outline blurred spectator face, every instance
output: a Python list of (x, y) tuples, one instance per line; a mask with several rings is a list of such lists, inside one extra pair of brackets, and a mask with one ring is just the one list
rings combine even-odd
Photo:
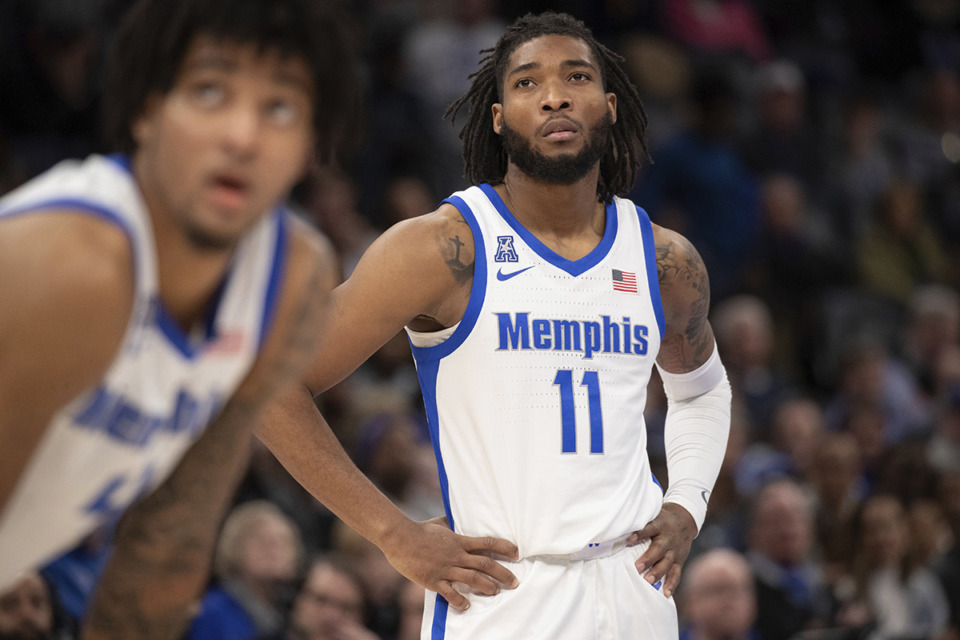
[(796, 399), (784, 402), (776, 411), (773, 420), (773, 424), (777, 439), (782, 449), (789, 454), (796, 468), (805, 475), (812, 470), (815, 454), (823, 432), (823, 415), (817, 403), (809, 399)]
[(385, 207), (387, 214), (387, 220), (389, 224), (420, 216), (436, 208), (435, 201), (428, 187), (422, 180), (410, 176), (393, 179), (387, 188), (385, 196)]
[(4, 591), (0, 592), (0, 640), (44, 640), (53, 638), (53, 612), (47, 588), (43, 580), (37, 572), (29, 572), (24, 574), (12, 585)]
[(761, 91), (760, 104), (760, 116), (767, 128), (780, 133), (792, 133), (802, 125), (805, 105), (804, 94), (804, 78), (799, 68), (792, 63), (784, 61), (769, 63), (760, 72)]
[(420, 640), (424, 606), (425, 589), (416, 583), (407, 581), (400, 590), (399, 598), (400, 622), (396, 640)]
[(242, 545), (241, 554), (241, 577), (255, 581), (288, 581), (293, 579), (296, 573), (298, 558), (297, 533), (288, 521), (277, 517), (267, 516), (251, 527)]
[(767, 366), (773, 349), (773, 330), (771, 317), (765, 304), (760, 300), (752, 296), (737, 296), (726, 301), (719, 306), (716, 312), (714, 326), (724, 360), (730, 366), (737, 369)]
[(923, 214), (923, 207), (921, 193), (915, 184), (903, 181), (895, 181), (886, 192), (881, 206), (884, 216), (884, 221), (893, 233), (900, 235), (910, 236), (914, 234), (922, 220)]
[(928, 566), (948, 547), (951, 535), (942, 511), (937, 503), (932, 500), (920, 500), (913, 504), (908, 512), (909, 533), (911, 544), (911, 551), (917, 564)]
[(864, 507), (862, 518), (862, 543), (867, 554), (873, 564), (879, 567), (887, 567), (896, 566), (902, 558), (906, 550), (907, 525), (903, 508), (895, 498), (884, 496), (869, 498)]
[(840, 505), (846, 498), (861, 472), (861, 463), (858, 443), (850, 433), (827, 434), (820, 442), (816, 455), (815, 470), (817, 491), (821, 501), (827, 505)]
[(769, 178), (765, 183), (763, 193), (764, 209), (766, 216), (766, 223), (770, 231), (775, 235), (795, 235), (801, 231), (804, 222), (806, 206), (803, 188), (799, 181), (787, 175), (776, 175)]
[(698, 632), (695, 637), (724, 638), (736, 639), (745, 637), (756, 619), (756, 606), (753, 577), (746, 561), (737, 553), (723, 548), (705, 553), (694, 561), (687, 571), (685, 596), (682, 602), (690, 626)]
[(849, 354), (844, 362), (840, 385), (842, 393), (852, 400), (876, 400), (882, 397), (883, 391), (883, 373), (886, 362), (886, 354), (879, 346), (867, 345), (858, 348)]
[(772, 561), (784, 567), (794, 567), (804, 563), (812, 546), (814, 525), (811, 507), (798, 485), (788, 482), (777, 482), (764, 488), (757, 496), (751, 532), (751, 547)]
[(312, 567), (302, 588), (295, 601), (291, 615), (290, 626), (299, 640), (333, 640), (341, 637), (341, 630), (345, 627), (351, 627), (362, 624), (364, 604), (360, 585), (348, 574), (328, 564), (321, 562)]
[(856, 438), (863, 459), (870, 463), (876, 462), (882, 455), (886, 449), (885, 426), (885, 417), (882, 409), (871, 403), (859, 403), (851, 407), (847, 420), (846, 429)]

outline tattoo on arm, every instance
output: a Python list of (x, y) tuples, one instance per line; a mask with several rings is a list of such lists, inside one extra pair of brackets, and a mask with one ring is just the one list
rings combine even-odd
[(664, 338), (661, 348), (661, 361), (672, 370), (691, 371), (703, 364), (709, 356), (713, 340), (707, 317), (709, 312), (710, 294), (708, 275), (702, 259), (691, 243), (678, 235), (678, 241), (672, 241), (656, 247), (658, 278), (662, 289), (672, 290), (685, 306), (680, 314), (685, 320), (682, 326), (676, 327), (677, 332)]
[(461, 219), (456, 222), (450, 222), (442, 234), (438, 237), (441, 253), (445, 262), (456, 280), (460, 284), (464, 284), (472, 280), (473, 274), (474, 261), (470, 259), (469, 263), (465, 263), (461, 253), (466, 244), (461, 238), (459, 229), (452, 228), (456, 225), (468, 225), (465, 221)]
[(180, 462), (173, 474), (153, 493), (129, 509), (119, 528), (114, 554), (102, 578), (85, 625), (83, 639), (152, 640), (180, 638), (190, 622), (208, 576), (212, 554), (221, 521), (247, 464), (252, 433), (258, 412), (280, 385), (298, 376), (310, 357), (316, 337), (316, 324), (321, 306), (317, 295), (321, 274), (319, 266), (305, 294), (292, 314), (287, 340), (243, 386)]

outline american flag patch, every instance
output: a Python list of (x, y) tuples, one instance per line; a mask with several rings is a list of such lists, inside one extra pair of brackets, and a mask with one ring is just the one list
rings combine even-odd
[(612, 269), (613, 289), (617, 291), (633, 293), (638, 293), (636, 273), (624, 271), (616, 269)]

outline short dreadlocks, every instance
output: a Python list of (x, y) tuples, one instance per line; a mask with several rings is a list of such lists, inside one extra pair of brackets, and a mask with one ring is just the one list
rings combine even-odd
[(445, 116), (450, 116), (453, 122), (463, 106), (469, 103), (468, 118), (459, 136), (463, 141), (464, 175), (474, 184), (484, 183), (498, 184), (503, 181), (507, 167), (507, 156), (500, 139), (493, 129), (491, 105), (502, 101), (502, 90), (508, 59), (518, 46), (532, 39), (547, 35), (563, 35), (579, 39), (588, 45), (599, 65), (604, 89), (617, 95), (617, 121), (613, 124), (610, 149), (600, 160), (600, 176), (597, 187), (598, 199), (609, 203), (613, 196), (627, 192), (633, 183), (641, 162), (647, 157), (647, 118), (639, 93), (622, 67), (623, 58), (598, 42), (584, 23), (565, 13), (545, 12), (540, 14), (527, 14), (510, 25), (493, 48), (481, 51), (485, 56), (480, 62), (480, 69), (469, 76), (472, 81), (470, 89), (447, 109)]

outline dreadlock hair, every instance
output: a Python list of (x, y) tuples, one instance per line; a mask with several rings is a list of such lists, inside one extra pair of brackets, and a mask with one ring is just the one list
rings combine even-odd
[(106, 144), (111, 150), (131, 153), (137, 148), (131, 130), (134, 120), (141, 115), (151, 94), (165, 95), (173, 87), (188, 48), (197, 36), (208, 36), (218, 41), (240, 46), (253, 45), (262, 53), (275, 50), (281, 57), (301, 57), (310, 70), (316, 93), (313, 112), (318, 160), (330, 160), (344, 144), (357, 113), (360, 93), (354, 59), (341, 23), (325, 4), (316, 0), (140, 0), (126, 13), (115, 38), (105, 71), (102, 126)]
[(493, 129), (491, 105), (502, 101), (504, 81), (508, 59), (518, 46), (532, 39), (547, 35), (561, 35), (577, 38), (589, 46), (600, 68), (604, 91), (617, 94), (617, 121), (613, 124), (610, 148), (600, 160), (600, 176), (597, 187), (598, 200), (609, 203), (614, 195), (626, 193), (632, 185), (642, 160), (647, 158), (647, 117), (638, 91), (621, 65), (624, 59), (597, 41), (584, 23), (565, 13), (545, 12), (540, 14), (526, 14), (509, 26), (493, 48), (481, 51), (480, 69), (469, 76), (472, 81), (470, 89), (447, 109), (444, 117), (450, 116), (454, 124), (459, 110), (469, 103), (467, 120), (459, 136), (463, 140), (464, 175), (474, 184), (484, 183), (500, 184), (505, 176), (508, 160), (499, 136)]

